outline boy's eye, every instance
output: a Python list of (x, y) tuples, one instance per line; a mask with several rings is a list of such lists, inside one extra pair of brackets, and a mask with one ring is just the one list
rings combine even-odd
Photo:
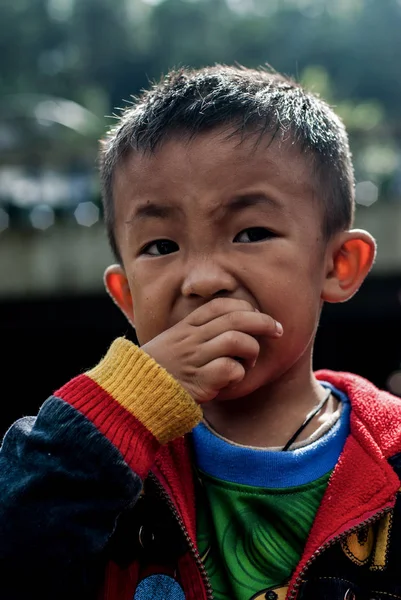
[(178, 244), (170, 240), (160, 239), (162, 240), (157, 240), (148, 244), (142, 249), (141, 254), (144, 254), (152, 256), (157, 256), (166, 255), (175, 252), (179, 249)]
[(275, 237), (275, 234), (269, 230), (263, 227), (252, 227), (245, 229), (236, 235), (233, 242), (242, 243), (259, 242), (270, 238)]

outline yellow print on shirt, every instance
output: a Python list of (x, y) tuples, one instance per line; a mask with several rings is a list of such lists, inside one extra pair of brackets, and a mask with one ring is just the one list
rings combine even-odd
[(370, 570), (384, 570), (386, 566), (392, 523), (392, 513), (388, 512), (377, 522), (367, 525), (348, 535), (341, 543), (342, 549), (348, 558), (358, 565), (361, 566), (369, 564)]

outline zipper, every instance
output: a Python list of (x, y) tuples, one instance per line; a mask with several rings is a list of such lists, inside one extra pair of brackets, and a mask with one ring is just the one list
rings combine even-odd
[(161, 498), (166, 502), (183, 534), (192, 555), (200, 572), (206, 591), (207, 600), (214, 600), (211, 584), (202, 560), (198, 551), (189, 534), (181, 517), (169, 495), (157, 478), (153, 473), (149, 473), (149, 477), (155, 485)]
[(378, 521), (384, 514), (391, 512), (393, 507), (389, 507), (379, 511), (378, 513), (346, 531), (336, 536), (318, 548), (312, 555), (305, 564), (302, 570), (297, 577), (286, 600), (294, 600), (298, 594), (299, 588), (305, 576), (306, 572), (314, 561), (327, 549), (342, 539), (364, 527)]

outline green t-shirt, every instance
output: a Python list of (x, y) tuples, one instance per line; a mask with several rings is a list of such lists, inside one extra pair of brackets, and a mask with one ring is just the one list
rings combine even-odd
[(200, 481), (197, 508), (197, 537), (198, 545), (216, 600), (259, 600), (284, 598), (288, 583), (301, 557), (310, 530), (330, 477), (349, 433), (350, 405), (346, 396), (328, 384), (324, 383), (341, 402), (337, 417), (320, 437), (311, 443), (286, 452), (240, 446), (222, 438), (202, 422), (192, 433), (197, 468)]
[(209, 577), (216, 600), (249, 600), (257, 594), (273, 588), (283, 586), (287, 583), (299, 560), (316, 513), (327, 485), (330, 472), (312, 482), (291, 488), (262, 488), (224, 481), (200, 472), (202, 486), (207, 502), (198, 502), (198, 547)]

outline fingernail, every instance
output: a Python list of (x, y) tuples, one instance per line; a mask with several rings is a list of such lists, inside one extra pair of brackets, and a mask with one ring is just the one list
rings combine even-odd
[(276, 321), (275, 320), (276, 330), (276, 334), (280, 336), (283, 334), (283, 327), (280, 322)]

